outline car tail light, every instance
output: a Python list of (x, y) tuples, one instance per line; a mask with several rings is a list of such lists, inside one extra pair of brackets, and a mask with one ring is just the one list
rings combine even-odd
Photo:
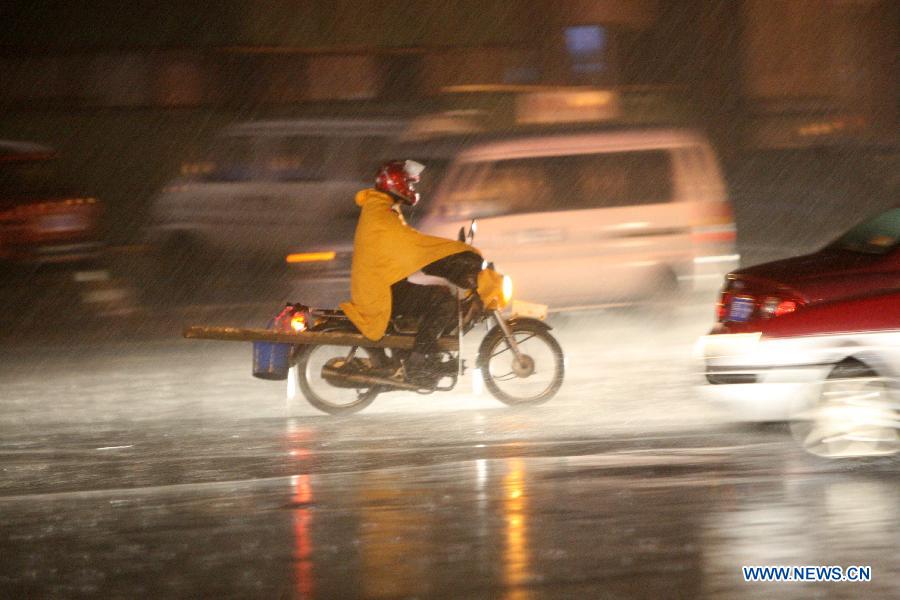
[(795, 300), (787, 299), (783, 299), (776, 297), (767, 297), (761, 308), (761, 314), (763, 318), (768, 318), (777, 317), (792, 313), (797, 310), (799, 303)]
[(720, 322), (724, 321), (728, 313), (728, 311), (733, 294), (726, 290), (722, 290), (716, 310), (717, 321)]
[(775, 317), (780, 316), (794, 312), (799, 306), (797, 302), (790, 300), (784, 300), (777, 305), (775, 312)]
[(40, 202), (24, 203), (15, 207), (11, 210), (11, 214), (18, 217), (34, 218), (52, 212), (59, 212), (65, 210), (63, 207), (67, 207), (76, 206), (96, 209), (98, 205), (97, 201), (94, 197), (76, 198), (66, 198), (50, 200)]
[(743, 282), (730, 275), (726, 278), (720, 294), (719, 301), (716, 308), (716, 315), (718, 322), (722, 322), (726, 321), (730, 311), (731, 304), (735, 296), (739, 294), (745, 286)]
[(703, 214), (694, 220), (692, 231), (692, 241), (699, 244), (708, 243), (734, 243), (736, 239), (736, 230), (733, 211), (729, 202), (704, 202), (703, 207)]

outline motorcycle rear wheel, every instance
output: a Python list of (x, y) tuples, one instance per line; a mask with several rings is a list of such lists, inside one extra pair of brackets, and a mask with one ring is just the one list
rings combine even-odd
[(541, 324), (526, 322), (511, 325), (511, 332), (524, 356), (526, 364), (517, 364), (502, 332), (496, 327), (490, 331), (482, 343), (479, 352), (479, 365), (485, 386), (494, 397), (509, 406), (532, 406), (541, 404), (551, 399), (561, 387), (564, 377), (564, 355), (559, 343)]
[[(344, 346), (319, 345), (304, 347), (298, 354), (295, 365), (297, 369), (298, 383), (303, 395), (312, 406), (330, 415), (348, 415), (359, 411), (370, 405), (382, 390), (381, 386), (375, 385), (370, 387), (350, 388), (335, 387), (322, 377), (322, 368), (329, 360), (346, 357), (350, 352), (352, 347)], [(360, 348), (357, 353), (364, 351), (374, 366), (380, 366), (385, 354), (377, 349)], [(340, 331), (342, 328), (328, 328), (320, 331)]]

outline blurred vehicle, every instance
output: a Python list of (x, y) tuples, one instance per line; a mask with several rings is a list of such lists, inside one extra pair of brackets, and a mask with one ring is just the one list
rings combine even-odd
[[(472, 219), (478, 219), (480, 249), (514, 279), (521, 294), (559, 310), (627, 302), (661, 301), (673, 305), (681, 291), (712, 293), (721, 277), (738, 264), (732, 212), (713, 150), (702, 135), (687, 129), (610, 125), (570, 126), (522, 129), (509, 134), (469, 135), (449, 163), (437, 165), (447, 173), (435, 185), (434, 198), (424, 200), (419, 227), (425, 232), (448, 237)], [(442, 142), (437, 139), (422, 147), (439, 154)], [(431, 167), (434, 161), (419, 153), (409, 156)]]
[(811, 453), (827, 457), (869, 456), (895, 454), (900, 448), (900, 290), (891, 290), (808, 304), (801, 309), (748, 321), (725, 322), (698, 343), (706, 368), (707, 385), (700, 389), (709, 401), (729, 409), (738, 420), (761, 421), (791, 420), (792, 435)]
[(98, 225), (102, 209), (95, 198), (79, 192), (60, 177), (55, 150), (32, 142), (0, 141), (0, 263), (16, 266), (79, 262), (97, 258), (102, 247)]
[[(717, 308), (718, 324), (700, 343), (706, 364), (707, 385), (702, 388), (703, 395), (711, 402), (728, 409), (736, 419), (744, 421), (784, 421), (831, 404), (834, 387), (885, 386), (892, 394), (897, 354), (893, 348), (900, 325), (900, 308), (895, 306), (900, 286), (900, 209), (892, 209), (861, 222), (815, 253), (741, 269), (727, 276)], [(827, 447), (816, 453), (838, 452)], [(842, 382), (852, 378), (852, 386)]]
[(227, 128), (217, 137), (204, 159), (183, 166), (181, 176), (166, 187), (153, 203), (145, 240), (155, 249), (164, 272), (175, 276), (191, 272), (206, 259), (224, 259), (223, 264), (283, 265), (285, 261), (314, 265), (333, 261), (349, 273), (349, 253), (321, 252), (317, 250), (336, 239), (351, 242), (358, 211), (352, 199), (356, 191), (369, 185), (374, 169), (374, 157), (387, 139), (402, 130), (402, 122), (392, 119), (322, 118), (277, 121), (244, 122)]
[[(478, 220), (480, 249), (513, 278), (520, 293), (556, 310), (660, 300), (674, 304), (682, 291), (714, 294), (723, 275), (736, 266), (739, 258), (734, 249), (735, 229), (730, 205), (714, 153), (704, 137), (687, 129), (641, 128), (594, 124), (574, 126), (521, 128), (503, 132), (472, 132), (452, 135), (416, 136), (387, 144), (381, 158), (408, 158), (427, 165), (418, 186), (423, 198), (407, 219), (424, 232), (451, 238), (474, 218)], [(312, 262), (302, 265), (307, 276), (343, 289), (347, 271), (340, 261)], [(311, 256), (347, 256), (352, 250), (352, 236), (336, 232), (329, 242), (315, 249)]]
[(900, 287), (900, 207), (879, 214), (855, 226), (816, 253), (762, 264), (735, 271), (726, 277), (717, 308), (718, 329), (729, 330), (752, 328), (762, 321), (805, 309), (813, 304), (876, 291)]

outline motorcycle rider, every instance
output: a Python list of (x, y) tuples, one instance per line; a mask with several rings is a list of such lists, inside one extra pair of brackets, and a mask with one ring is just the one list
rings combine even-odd
[(404, 364), (407, 379), (433, 380), (437, 342), (444, 329), (453, 321), (457, 305), (455, 297), (445, 285), (423, 285), (410, 282), (409, 277), (420, 272), (430, 276), (441, 277), (460, 288), (475, 289), (483, 260), (477, 249), (462, 242), (423, 234), (408, 226), (401, 212), (402, 206), (415, 206), (420, 199), (415, 187), (425, 166), (412, 160), (393, 160), (382, 165), (376, 175), (374, 188), (364, 189), (356, 194), (355, 201), (361, 210), (355, 233), (351, 273), (351, 300), (340, 307), (364, 336), (371, 340), (378, 340), (385, 334), (390, 318), (400, 316), (421, 318), (413, 350)]

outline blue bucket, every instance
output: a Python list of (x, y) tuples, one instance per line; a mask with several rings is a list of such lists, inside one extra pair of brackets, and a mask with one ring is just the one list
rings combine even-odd
[[(253, 377), (268, 380), (286, 380), (289, 371), (291, 346), (290, 344), (258, 341), (253, 343)], [(275, 324), (274, 320), (267, 323), (267, 328), (272, 329)]]
[(268, 380), (286, 380), (289, 371), (291, 344), (267, 342), (253, 342), (253, 377)]

